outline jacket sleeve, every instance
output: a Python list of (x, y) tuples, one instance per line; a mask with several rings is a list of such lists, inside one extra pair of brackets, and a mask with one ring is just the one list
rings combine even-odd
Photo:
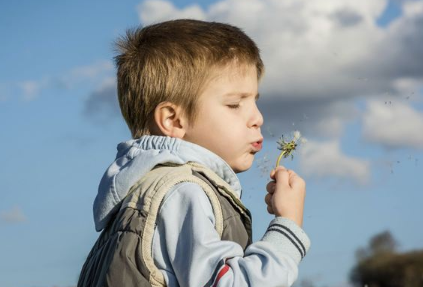
[(234, 242), (221, 240), (214, 227), (214, 217), (212, 208), (209, 200), (199, 185), (192, 183), (181, 183), (169, 191), (161, 206), (153, 240), (153, 257), (157, 266), (163, 273), (168, 286), (221, 286), (291, 286), (297, 278), (298, 272), (298, 264), (308, 251), (310, 244), (309, 239), (302, 229), (292, 221), (286, 218), (278, 217), (271, 221), (267, 230), (261, 240), (252, 244), (244, 251), (240, 245)]

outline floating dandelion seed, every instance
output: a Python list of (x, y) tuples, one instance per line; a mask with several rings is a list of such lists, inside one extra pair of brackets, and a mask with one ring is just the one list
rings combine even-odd
[(270, 172), (270, 167), (271, 165), (268, 156), (267, 152), (263, 157), (263, 158), (257, 160), (257, 166), (259, 169), (261, 173), (260, 177), (261, 176), (262, 177)]
[(302, 138), (301, 139), (301, 134), (298, 130), (293, 132), (293, 136), (291, 141), (285, 141), (283, 134), (280, 139), (277, 142), (278, 146), (277, 148), (282, 151), (281, 152), (278, 158), (276, 163), (276, 167), (278, 167), (282, 158), (282, 157), (286, 158), (290, 155), (292, 160), (293, 158), (293, 153), (296, 149), (298, 145), (298, 144), (302, 144), (306, 143), (306, 139)]
[(271, 137), (274, 137), (275, 136), (272, 132), (268, 126), (267, 125), (267, 129), (266, 127), (267, 131)]
[(393, 162), (391, 161), (390, 161), (387, 163), (390, 169), (391, 174), (394, 174), (393, 166)]
[(309, 118), (304, 112), (303, 115), (301, 119), (300, 118), (300, 122), (303, 122), (304, 120), (308, 120)]
[(293, 137), (293, 141), (298, 141), (300, 139), (301, 135), (302, 134), (298, 131), (294, 131)]

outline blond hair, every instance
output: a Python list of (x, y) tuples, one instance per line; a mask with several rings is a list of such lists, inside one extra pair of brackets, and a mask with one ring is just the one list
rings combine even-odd
[(198, 99), (214, 68), (226, 66), (230, 63), (235, 63), (239, 66), (246, 65), (255, 65), (257, 72), (258, 81), (262, 76), (264, 68), (257, 45), (241, 29), (227, 24), (187, 19), (180, 19), (160, 23), (127, 31), (125, 36), (119, 39), (116, 43), (119, 53), (115, 58), (117, 69), (117, 88), (120, 107), (123, 116), (131, 132), (133, 138), (137, 138), (143, 135), (150, 134), (150, 123), (155, 109), (161, 102), (168, 101), (181, 106), (189, 121), (194, 123), (196, 116), (196, 110)]

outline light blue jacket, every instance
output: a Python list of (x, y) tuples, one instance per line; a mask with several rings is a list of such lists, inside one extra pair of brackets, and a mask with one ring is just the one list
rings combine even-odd
[[(234, 242), (221, 240), (214, 227), (214, 214), (209, 200), (199, 185), (192, 183), (180, 183), (169, 191), (161, 206), (153, 240), (153, 256), (156, 266), (162, 271), (168, 286), (205, 286), (207, 282), (213, 282), (212, 286), (291, 286), (298, 276), (298, 264), (308, 251), (310, 244), (309, 239), (302, 229), (292, 221), (286, 218), (278, 217), (271, 221), (262, 239), (252, 244), (244, 251), (241, 246)], [(169, 162), (183, 164), (190, 161), (194, 161), (206, 166), (212, 170), (232, 187), (236, 197), (241, 198), (241, 186), (235, 173), (223, 159), (201, 146), (175, 138), (156, 136), (144, 136), (139, 139), (127, 141), (118, 145), (118, 152), (115, 160), (106, 171), (100, 183), (93, 210), (96, 230), (100, 231), (107, 225), (117, 208), (119, 202), (125, 197), (131, 186), (157, 164)]]

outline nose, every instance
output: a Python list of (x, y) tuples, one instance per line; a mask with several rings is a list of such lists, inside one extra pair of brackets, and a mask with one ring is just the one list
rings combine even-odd
[(249, 127), (253, 127), (260, 128), (263, 124), (264, 120), (262, 115), (256, 104), (254, 104), (254, 106), (251, 117), (250, 118)]

